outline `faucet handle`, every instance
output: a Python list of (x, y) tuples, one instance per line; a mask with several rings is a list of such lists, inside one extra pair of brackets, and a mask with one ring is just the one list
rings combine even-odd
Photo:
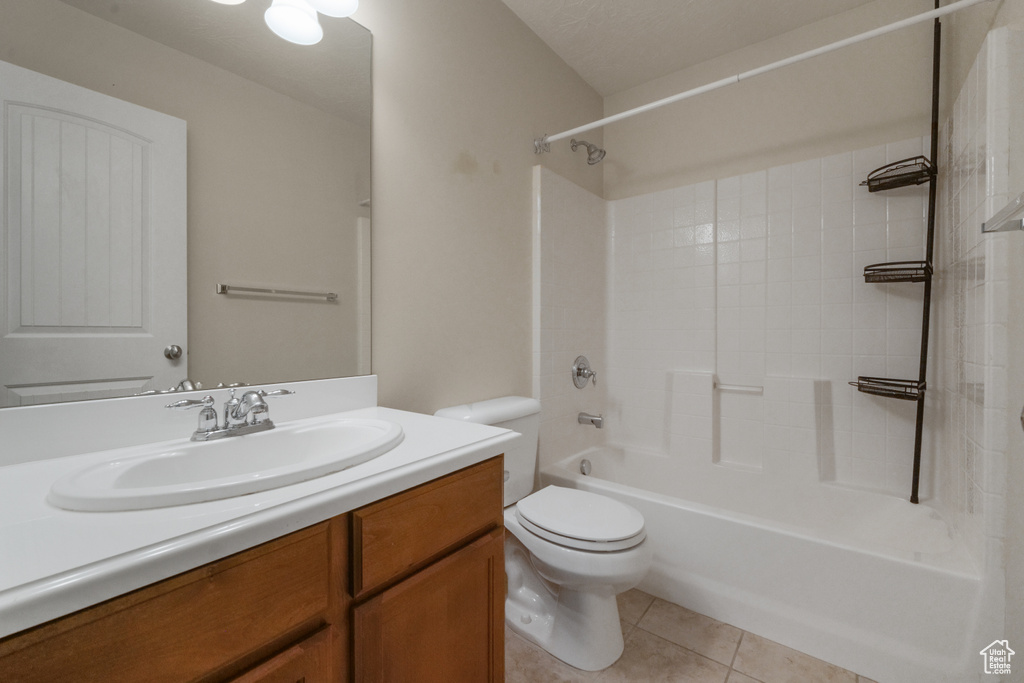
[[(269, 421), (269, 407), (265, 404), (257, 406), (253, 409), (252, 420), (252, 424), (262, 424)], [(255, 392), (260, 398), (273, 398), (290, 395), (296, 392), (286, 389), (280, 389), (268, 391), (261, 389)]]
[(279, 389), (275, 390), (268, 391), (264, 390), (259, 390), (257, 393), (262, 397), (279, 397), (283, 396), (292, 395), (296, 393), (295, 391), (286, 389)]
[(164, 406), (167, 408), (178, 410), (186, 410), (198, 407), (212, 407), (214, 403), (213, 397), (208, 395), (199, 400), (191, 399), (184, 399)]
[(232, 387), (230, 390), (230, 398), (224, 403), (225, 427), (236, 427), (245, 423), (245, 416), (239, 417), (237, 414), (242, 402), (240, 398), (236, 396), (236, 388)]
[(167, 405), (164, 407), (176, 410), (188, 410), (194, 408), (201, 407), (197, 427), (196, 434), (213, 431), (218, 428), (218, 420), (216, 410), (213, 408), (214, 400), (212, 396), (208, 395), (199, 400), (189, 399), (184, 399)]
[(587, 382), (591, 380), (596, 387), (596, 377), (597, 373), (591, 368), (588, 359), (584, 356), (578, 356), (574, 362), (571, 370), (573, 383), (577, 388), (582, 389), (586, 386)]

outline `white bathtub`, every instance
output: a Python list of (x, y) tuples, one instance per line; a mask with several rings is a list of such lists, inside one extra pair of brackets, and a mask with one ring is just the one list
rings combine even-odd
[[(654, 554), (653, 567), (640, 589), (885, 683), (961, 683), (975, 678), (980, 668), (975, 645), (982, 585), (980, 574), (939, 513), (925, 504), (913, 505), (899, 498), (809, 481), (799, 486), (771, 481), (759, 473), (709, 465), (696, 470), (692, 465), (661, 455), (605, 448), (589, 450), (541, 470), (542, 482), (603, 493), (634, 506), (644, 515)], [(583, 457), (593, 464), (589, 477), (579, 471)]]

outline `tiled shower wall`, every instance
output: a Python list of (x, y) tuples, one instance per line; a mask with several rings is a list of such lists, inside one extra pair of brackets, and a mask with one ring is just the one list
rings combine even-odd
[[(534, 289), (534, 355), (533, 390), (542, 405), (539, 451), (540, 463), (545, 464), (603, 443), (603, 431), (577, 422), (579, 412), (602, 413), (606, 402), (606, 261), (605, 204), (603, 200), (548, 170), (538, 166), (534, 168)], [(570, 369), (578, 355), (585, 355), (598, 374), (596, 383), (577, 390), (572, 381)]]
[[(716, 338), (715, 185), (713, 181), (609, 203), (610, 283), (609, 343), (615, 355), (609, 358), (609, 438), (618, 444), (663, 452), (668, 449), (672, 418), (670, 370), (711, 371), (715, 368)], [(690, 398), (695, 418), (710, 417), (710, 405), (706, 406), (706, 415), (699, 415), (698, 399)], [(694, 421), (693, 429), (710, 428), (710, 419)]]
[[(535, 392), (543, 402), (542, 461), (561, 458), (601, 441), (776, 475), (831, 481), (905, 496), (909, 495), (916, 404), (862, 394), (847, 384), (859, 375), (915, 379), (918, 374), (922, 284), (865, 284), (862, 267), (875, 262), (924, 259), (927, 186), (870, 194), (859, 183), (870, 171), (888, 162), (930, 152), (926, 137), (606, 203), (547, 170), (536, 169)], [(970, 539), (978, 564), (989, 564), (1001, 538), (1005, 387), (1001, 386), (1006, 355), (1006, 268), (997, 236), (980, 237), (980, 219), (1006, 204), (1007, 142), (994, 137), (1009, 128), (1009, 61), (1021, 52), (1016, 38), (995, 46), (991, 35), (940, 139), (942, 177), (921, 492), (954, 509), (954, 524)], [(578, 353), (589, 354), (599, 374), (599, 385), (580, 391), (572, 387), (567, 370)], [(577, 411), (604, 412), (607, 428), (601, 432), (575, 424)], [(755, 390), (738, 392), (714, 388), (716, 382)]]
[(1007, 327), (1009, 298), (1006, 240), (1020, 237), (1006, 234), (981, 235), (981, 224), (1011, 200), (1009, 189), (1012, 103), (1022, 104), (1018, 72), (1024, 65), (1024, 42), (1020, 33), (1006, 28), (990, 32), (953, 107), (953, 114), (941, 131), (941, 237), (937, 242), (938, 341), (942, 359), (938, 387), (941, 391), (940, 496), (952, 509), (952, 519), (980, 566), (995, 567), (1000, 563), (1005, 501)]
[[(861, 394), (847, 383), (860, 375), (915, 379), (918, 373), (922, 285), (871, 285), (863, 282), (863, 266), (876, 262), (923, 259), (927, 189), (922, 187), (886, 193), (870, 193), (858, 184), (869, 172), (886, 163), (927, 152), (927, 141), (921, 138), (610, 203), (611, 260), (610, 283), (610, 440), (635, 447), (667, 451), (674, 426), (682, 416), (699, 417), (700, 401), (707, 402), (706, 420), (689, 423), (710, 432), (701, 435), (711, 451), (698, 456), (723, 464), (785, 476), (817, 478), (907, 495), (910, 487), (915, 404)], [(703, 397), (690, 392), (687, 410), (679, 411), (668, 373), (713, 373), (718, 383), (739, 388), (711, 390)]]

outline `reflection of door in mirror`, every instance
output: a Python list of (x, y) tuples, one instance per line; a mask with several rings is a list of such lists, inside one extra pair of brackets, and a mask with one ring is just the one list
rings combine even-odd
[(4, 111), (0, 179), (7, 196), (0, 237), (0, 308), (3, 312), (3, 335), (0, 339), (0, 407), (133, 394), (145, 389), (171, 387), (187, 375), (186, 354), (175, 360), (165, 356), (164, 347), (186, 345), (186, 122), (0, 61), (0, 92)]

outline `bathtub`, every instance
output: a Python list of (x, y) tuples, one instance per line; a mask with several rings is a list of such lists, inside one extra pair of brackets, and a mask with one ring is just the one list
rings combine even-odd
[[(981, 669), (975, 643), (981, 618), (982, 580), (968, 553), (935, 509), (886, 495), (809, 481), (799, 484), (771, 480), (760, 473), (708, 464), (699, 466), (659, 454), (598, 447), (541, 469), (541, 482), (598, 492), (632, 505), (644, 515), (655, 563), (639, 589), (879, 681), (900, 683), (974, 680)], [(589, 476), (580, 473), (583, 458), (591, 464)]]

